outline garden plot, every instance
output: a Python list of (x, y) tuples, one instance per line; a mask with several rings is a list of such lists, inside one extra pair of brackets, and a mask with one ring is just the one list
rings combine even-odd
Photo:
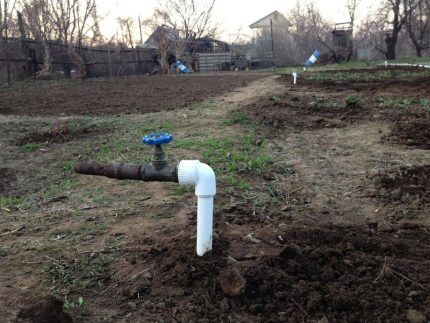
[[(375, 72), (367, 70), (341, 74), (327, 80), (330, 73), (301, 77), (298, 86), (293, 86), (290, 78), (250, 74), (244, 78), (218, 76), (212, 92), (204, 92), (203, 77), (171, 78), (147, 78), (166, 85), (155, 89), (152, 98), (128, 115), (141, 100), (134, 96), (144, 78), (125, 78), (117, 81), (120, 93), (113, 95), (115, 81), (97, 81), (97, 95), (109, 97), (109, 101), (92, 102), (90, 116), (81, 105), (89, 98), (66, 101), (37, 115), (32, 106), (10, 89), (10, 100), (21, 104), (19, 113), (12, 105), (0, 118), (2, 177), (0, 192), (0, 312), (2, 316), (24, 322), (34, 318), (57, 321), (113, 322), (218, 320), (247, 321), (298, 321), (425, 320), (430, 317), (429, 273), (430, 254), (424, 246), (430, 242), (428, 211), (428, 170), (430, 151), (421, 144), (395, 135), (399, 128), (396, 122), (427, 122), (429, 89), (421, 70)], [(212, 165), (217, 175), (213, 252), (203, 257), (195, 256), (195, 235), (196, 213), (194, 192), (172, 183), (146, 183), (80, 176), (72, 172), (75, 162), (86, 160), (142, 163), (150, 161), (152, 150), (140, 144), (140, 137), (146, 133), (159, 130), (173, 133), (176, 139), (166, 147), (171, 162), (195, 158)], [(187, 96), (180, 102), (162, 93), (179, 89), (192, 94), (196, 83), (203, 92)], [(64, 96), (69, 91), (65, 84), (50, 84), (45, 91), (55, 91), (58, 86)], [(126, 108), (114, 112), (115, 99), (128, 101)], [(71, 84), (71, 94), (84, 85)]]

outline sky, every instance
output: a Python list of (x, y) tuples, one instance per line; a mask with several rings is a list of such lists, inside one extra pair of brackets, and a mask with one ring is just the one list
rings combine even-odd
[[(289, 10), (294, 7), (296, 0), (216, 0), (214, 11), (215, 19), (219, 22), (220, 28), (220, 39), (226, 41), (234, 41), (237, 37), (239, 30), (242, 37), (249, 37), (252, 33), (248, 26), (263, 17), (275, 10), (277, 10), (286, 16)], [(104, 18), (101, 27), (102, 31), (106, 36), (110, 37), (114, 35), (117, 29), (116, 22), (116, 17), (130, 17), (136, 20), (139, 15), (142, 20), (150, 17), (153, 10), (157, 5), (159, 0), (98, 0), (99, 12)], [(346, 0), (314, 0), (324, 17), (334, 22), (345, 22), (349, 20), (346, 8)], [(381, 1), (375, 0), (361, 0), (358, 12), (358, 20), (362, 19), (371, 7), (376, 5)], [(149, 32), (144, 32), (144, 39)], [(195, 0), (198, 2), (203, 0)]]

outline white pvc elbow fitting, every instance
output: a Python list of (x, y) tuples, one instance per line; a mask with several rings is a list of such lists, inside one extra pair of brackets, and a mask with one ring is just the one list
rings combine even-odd
[(197, 212), (197, 243), (196, 250), (198, 255), (201, 256), (212, 249), (213, 212), (213, 202), (216, 191), (216, 179), (215, 174), (211, 167), (197, 160), (183, 160), (179, 163), (178, 170), (178, 180), (180, 185), (195, 186), (195, 193), (198, 199)]
[(295, 85), (297, 84), (297, 75), (298, 77), (297, 73), (293, 72), (295, 73), (292, 73), (294, 86)]

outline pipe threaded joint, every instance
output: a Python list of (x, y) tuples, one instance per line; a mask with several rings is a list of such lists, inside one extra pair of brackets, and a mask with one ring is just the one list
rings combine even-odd
[(178, 181), (180, 185), (183, 185), (192, 186), (196, 185), (197, 179), (197, 172), (196, 174), (197, 166), (201, 163), (197, 160), (183, 160), (179, 163), (178, 170)]

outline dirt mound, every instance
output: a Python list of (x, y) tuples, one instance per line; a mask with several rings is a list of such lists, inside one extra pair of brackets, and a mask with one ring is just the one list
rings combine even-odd
[(322, 101), (308, 98), (293, 96), (287, 94), (279, 97), (273, 97), (269, 99), (263, 99), (247, 107), (247, 112), (252, 116), (260, 120), (263, 124), (277, 128), (281, 128), (290, 127), (297, 130), (308, 129), (333, 128), (341, 128), (365, 118), (369, 118), (369, 110), (364, 107), (357, 101), (351, 102), (347, 102), (337, 105), (332, 105), (326, 100)]
[(255, 264), (246, 272), (247, 290), (246, 296), (240, 303), (243, 310), (270, 321), (286, 320), (299, 321), (316, 320), (326, 317), (330, 322), (341, 321), (355, 322), (364, 321), (403, 321), (409, 309), (414, 309), (428, 318), (430, 317), (430, 295), (428, 291), (430, 274), (426, 268), (430, 265), (430, 254), (427, 248), (422, 247), (430, 238), (429, 232), (414, 225), (415, 230), (400, 230), (396, 234), (379, 232), (377, 227), (371, 229), (352, 227), (329, 227), (313, 229), (289, 230), (281, 234), (288, 242), (283, 252), (277, 256), (265, 257)]
[(418, 118), (413, 116), (405, 116), (399, 120), (395, 121), (390, 136), (385, 138), (390, 141), (394, 141), (398, 143), (422, 149), (430, 149), (430, 115), (422, 118)]
[[(404, 321), (410, 310), (421, 316), (430, 318), (430, 273), (427, 269), (430, 265), (430, 251), (422, 246), (430, 244), (430, 234), (427, 229), (418, 225), (405, 225), (387, 230), (377, 224), (366, 227), (329, 226), (312, 228), (300, 227), (289, 228), (275, 232), (271, 229), (261, 230), (261, 235), (272, 241), (269, 245), (277, 245), (277, 252), (270, 251), (274, 247), (263, 244), (259, 245), (260, 254), (253, 257), (236, 260), (230, 256), (232, 244), (244, 244), (232, 236), (215, 238), (213, 252), (203, 257), (197, 257), (194, 252), (195, 240), (187, 236), (183, 236), (164, 241), (138, 254), (138, 259), (144, 259), (151, 272), (146, 278), (142, 277), (132, 282), (131, 289), (124, 289), (121, 297), (106, 296), (109, 300), (102, 306), (122, 309), (121, 317), (132, 308), (132, 317), (150, 320), (162, 317), (166, 320), (191, 321), (197, 319), (208, 320), (269, 322), (282, 321), (308, 321), (326, 318), (331, 322), (342, 321), (356, 322), (363, 321)], [(283, 237), (280, 244), (279, 236)]]
[(58, 143), (62, 143), (82, 138), (86, 138), (90, 135), (94, 135), (101, 134), (109, 132), (109, 129), (105, 128), (92, 128), (86, 127), (78, 129), (72, 129), (66, 128), (56, 129), (54, 126), (50, 131), (29, 133), (25, 136), (20, 138), (15, 141), (15, 145), (20, 146), (31, 143), (50, 143), (54, 142)]
[(40, 299), (35, 299), (29, 300), (28, 305), (30, 307), (21, 310), (18, 315), (18, 322), (41, 323), (72, 323), (73, 321), (70, 315), (63, 311), (63, 302), (59, 300), (52, 296), (47, 296)]
[(16, 180), (16, 178), (15, 174), (11, 169), (7, 168), (0, 168), (0, 195), (8, 195), (9, 192), (10, 194), (10, 189), (12, 188), (13, 184)]
[(413, 203), (417, 205), (423, 205), (426, 203), (430, 203), (430, 165), (423, 166), (401, 167), (397, 169), (391, 170), (379, 175), (377, 181), (377, 185), (380, 189), (380, 196), (384, 199), (391, 202), (406, 203)]
[(70, 315), (63, 311), (63, 301), (45, 293), (41, 293), (36, 291), (26, 291), (4, 286), (0, 284), (0, 313), (2, 322), (31, 323), (72, 323), (73, 321)]

